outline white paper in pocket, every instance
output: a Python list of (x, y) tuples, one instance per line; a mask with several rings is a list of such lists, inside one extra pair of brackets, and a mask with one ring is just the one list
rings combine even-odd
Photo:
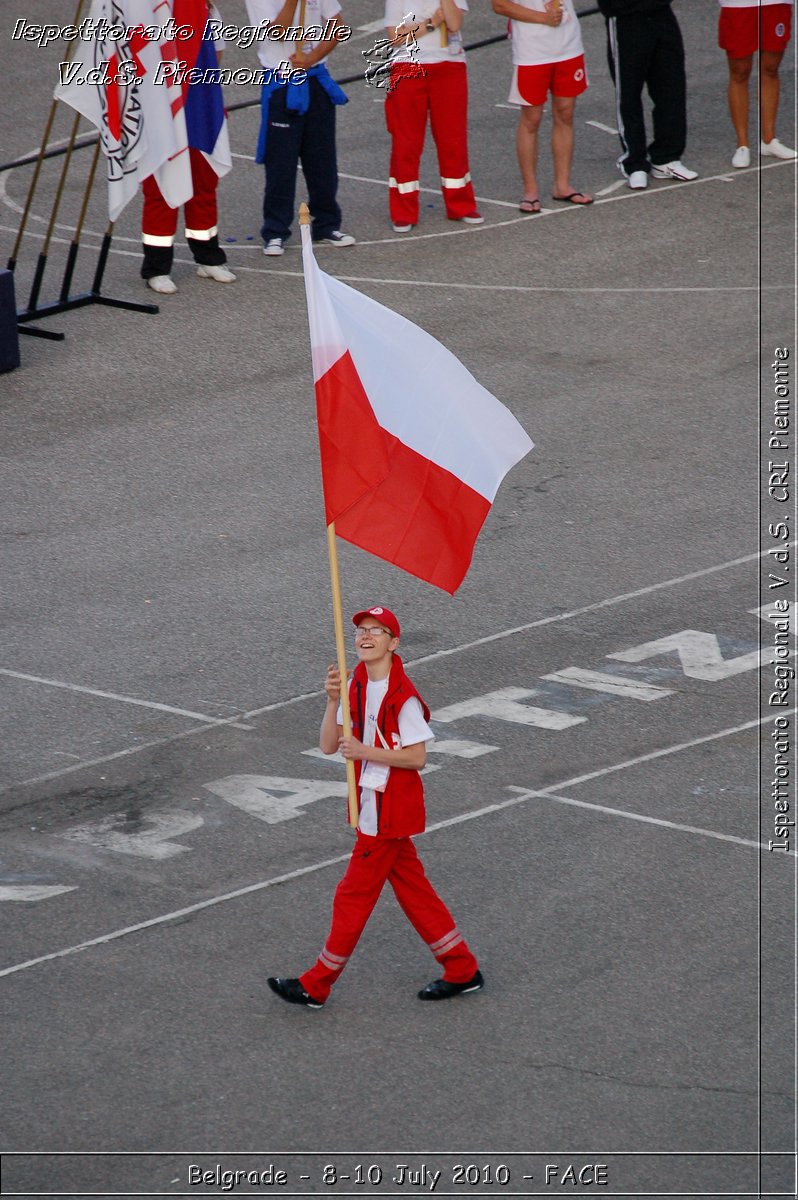
[(360, 776), (360, 786), (379, 792), (384, 792), (387, 785), (390, 769), (388, 766), (378, 764), (371, 762), (367, 762)]

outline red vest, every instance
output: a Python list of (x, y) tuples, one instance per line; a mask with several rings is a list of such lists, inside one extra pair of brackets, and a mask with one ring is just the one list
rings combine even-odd
[[(395, 838), (406, 837), (423, 832), (425, 827), (425, 815), (423, 786), (418, 770), (396, 767), (391, 767), (385, 792), (376, 794), (378, 835)], [(403, 705), (410, 697), (416, 697), (421, 704), (425, 721), (431, 717), (429, 709), (406, 674), (400, 656), (394, 654), (386, 693), (378, 713), (377, 724), (390, 747), (399, 736), (398, 716)], [(350, 709), (354, 736), (362, 741), (368, 678), (365, 664), (359, 663), (355, 668), (349, 690)], [(361, 801), (359, 781), (363, 762), (354, 761), (355, 775), (358, 786), (358, 808)]]

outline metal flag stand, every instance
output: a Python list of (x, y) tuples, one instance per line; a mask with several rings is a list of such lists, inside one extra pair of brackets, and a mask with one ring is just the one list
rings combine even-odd
[[(52, 238), (63, 196), (81, 115), (76, 113), (64, 155), (64, 160), (43, 243), (37, 262), (27, 306), (17, 311), (18, 332), (51, 340), (64, 341), (64, 334), (28, 324), (34, 320), (93, 304), (97, 304), (156, 315), (160, 310), (157, 304), (116, 299), (102, 295), (102, 284), (113, 235), (113, 222), (108, 224), (100, 247), (92, 283), (89, 291), (70, 296), (70, 289), (80, 246), (80, 240), (100, 154), (100, 143), (98, 139), (84, 190), (78, 221), (71, 241), (57, 300), (40, 304), (40, 295)], [(55, 98), (51, 105), (14, 246), (7, 263), (8, 270), (14, 273), (37, 187), (53, 124), (58, 102)], [(78, 27), (85, 0), (79, 0), (72, 24)], [(74, 43), (70, 43), (67, 54), (69, 61)]]

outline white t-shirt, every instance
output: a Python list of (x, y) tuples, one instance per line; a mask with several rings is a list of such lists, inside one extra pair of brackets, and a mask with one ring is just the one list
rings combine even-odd
[[(304, 30), (315, 31), (317, 36), (304, 40), (304, 51), (307, 55), (313, 50), (315, 41), (324, 40), (319, 36), (328, 20), (340, 14), (341, 8), (337, 0), (305, 0)], [(295, 53), (299, 44), (296, 40), (274, 40), (264, 38), (257, 42), (258, 57), (263, 67), (275, 69)], [(256, 27), (273, 24), (282, 6), (281, 0), (245, 0), (250, 26)], [(290, 25), (297, 28), (300, 23), (300, 4), (298, 0)]]
[(793, 0), (719, 0), (720, 6), (730, 8), (755, 8), (768, 6), (778, 4), (793, 4)]
[[(421, 32), (415, 36), (415, 47), (402, 45), (396, 47), (392, 56), (392, 61), (430, 64), (451, 61), (458, 56), (461, 62), (465, 60), (460, 47), (457, 56), (452, 56), (449, 49), (445, 23), (437, 27), (431, 33)], [(386, 27), (393, 28), (402, 24), (405, 18), (410, 18), (414, 21), (425, 21), (433, 16), (440, 4), (435, 0), (386, 0), (385, 17)], [(468, 12), (467, 0), (455, 0), (456, 7), (464, 12)], [(444, 45), (441, 41), (442, 35), (446, 40)]]
[[(566, 61), (583, 54), (583, 46), (579, 24), (572, 0), (562, 0), (563, 18), (559, 26), (555, 27), (534, 23), (511, 21), (512, 61), (515, 66), (527, 66)], [(546, 11), (545, 0), (515, 0), (523, 7), (542, 13)]]
[[(398, 718), (399, 732), (399, 744), (390, 748), (396, 749), (434, 740), (434, 734), (424, 717), (420, 701), (415, 697), (410, 697), (401, 708)], [(379, 711), (388, 688), (389, 678), (367, 682), (362, 743), (366, 746), (383, 745), (376, 732)], [(361, 806), (358, 827), (361, 832), (375, 837), (378, 831), (376, 789), (361, 784)], [(389, 768), (364, 762), (362, 766), (361, 781), (364, 772), (370, 768), (377, 786), (382, 791), (388, 778)], [(342, 724), (342, 710), (339, 704), (336, 723)]]

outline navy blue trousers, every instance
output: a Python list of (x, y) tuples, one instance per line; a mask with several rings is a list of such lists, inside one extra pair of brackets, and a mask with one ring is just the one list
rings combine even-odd
[(317, 80), (311, 77), (308, 81), (310, 89), (310, 100), (307, 112), (302, 115), (286, 111), (287, 88), (280, 88), (272, 94), (269, 103), (269, 116), (264, 165), (266, 180), (263, 207), (264, 221), (260, 231), (264, 241), (278, 237), (285, 239), (289, 237), (296, 212), (295, 201), (297, 166), (301, 163), (308, 191), (308, 201), (312, 219), (311, 232), (314, 239), (324, 238), (341, 227), (341, 211), (336, 200), (338, 181), (335, 134), (335, 106)]

